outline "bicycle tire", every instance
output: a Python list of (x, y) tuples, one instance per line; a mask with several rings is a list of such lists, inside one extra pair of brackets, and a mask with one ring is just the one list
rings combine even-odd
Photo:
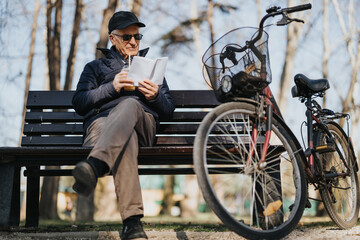
[[(195, 170), (204, 199), (210, 208), (229, 229), (248, 239), (279, 239), (290, 233), (297, 225), (303, 213), (307, 196), (307, 184), (303, 164), (299, 153), (301, 149), (296, 148), (294, 142), (283, 123), (274, 116), (272, 126), (272, 133), (265, 166), (260, 167), (257, 163), (260, 157), (263, 146), (262, 140), (264, 132), (264, 118), (257, 115), (258, 109), (254, 104), (242, 102), (231, 102), (220, 105), (206, 115), (199, 127), (195, 138), (193, 155)], [(250, 142), (245, 141), (251, 137), (253, 123), (258, 119), (259, 132), (254, 154), (248, 167), (245, 163)], [(273, 212), (267, 212), (269, 205), (274, 206)], [(275, 207), (274, 203), (280, 201), (281, 207)]]
[[(346, 163), (349, 167), (350, 176), (330, 178), (324, 182), (325, 187), (320, 187), (319, 191), (326, 210), (330, 217), (337, 226), (343, 229), (352, 228), (357, 222), (359, 211), (359, 185), (357, 173), (355, 169), (356, 158), (350, 150), (349, 144), (347, 140), (348, 138), (339, 125), (333, 121), (326, 124), (328, 129), (332, 135), (338, 148), (345, 159)], [(336, 150), (332, 152), (329, 152), (320, 154), (320, 159), (322, 163), (323, 174), (329, 173), (336, 174), (345, 172), (347, 168), (341, 159), (339, 154)], [(327, 136), (325, 132), (318, 135), (317, 145), (323, 145), (327, 144), (326, 140)]]

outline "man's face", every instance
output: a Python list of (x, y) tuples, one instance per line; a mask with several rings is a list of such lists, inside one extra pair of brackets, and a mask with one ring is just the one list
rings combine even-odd
[(139, 27), (136, 25), (131, 25), (126, 28), (122, 29), (117, 29), (111, 32), (110, 37), (109, 37), (112, 44), (117, 50), (124, 58), (125, 60), (129, 55), (129, 54), (133, 56), (138, 54), (139, 48), (140, 40), (136, 40), (133, 35), (130, 40), (125, 40), (120, 36), (127, 35), (132, 35), (139, 34)]

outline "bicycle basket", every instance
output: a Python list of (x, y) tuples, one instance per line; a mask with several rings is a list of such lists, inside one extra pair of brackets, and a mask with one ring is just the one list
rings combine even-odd
[[(257, 92), (261, 92), (271, 81), (271, 73), (269, 56), (268, 51), (268, 35), (264, 30), (261, 38), (255, 43), (255, 49), (252, 50), (249, 48), (242, 52), (236, 52), (235, 57), (237, 61), (237, 65), (228, 59), (224, 59), (224, 71), (220, 60), (220, 56), (229, 46), (239, 48), (246, 46), (246, 42), (256, 36), (259, 28), (241, 27), (228, 32), (221, 37), (210, 46), (204, 54), (202, 59), (204, 66), (203, 71), (203, 75), (207, 83), (214, 91), (217, 98), (220, 102), (224, 102), (231, 101), (239, 97), (253, 97)], [(238, 44), (234, 44), (234, 42), (242, 43), (242, 45)], [(257, 56), (255, 53), (253, 50), (257, 51)]]

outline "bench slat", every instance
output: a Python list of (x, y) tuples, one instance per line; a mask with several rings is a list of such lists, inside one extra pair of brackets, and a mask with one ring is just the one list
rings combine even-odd
[[(26, 124), (24, 127), (23, 133), (28, 136), (51, 135), (83, 135), (83, 125), (78, 123), (79, 124), (66, 124), (58, 123), (56, 124)], [(183, 124), (185, 123), (173, 124), (168, 123), (164, 124), (161, 124), (160, 129), (160, 134), (195, 134), (198, 128), (199, 124)]]
[[(27, 109), (72, 109), (72, 98), (75, 92), (76, 91), (30, 91), (28, 96), (27, 103)], [(171, 90), (170, 92), (173, 98), (175, 106), (179, 108), (195, 107), (204, 108), (217, 106), (219, 103), (216, 99), (212, 90)], [(188, 100), (191, 99), (191, 101)]]
[[(73, 146), (69, 147), (65, 147), (45, 146), (47, 147), (35, 146), (31, 147), (26, 146), (22, 147), (0, 147), (0, 161), (7, 160), (11, 156), (14, 160), (14, 158), (18, 159), (19, 164), (23, 166), (37, 166), (41, 165), (56, 166), (73, 166), (78, 162), (86, 159), (92, 148), (90, 147), (80, 147)], [(192, 154), (193, 146), (154, 146), (152, 147), (140, 147), (139, 152), (139, 165), (192, 165)]]
[[(27, 112), (25, 118), (25, 122), (30, 123), (41, 123), (46, 122), (55, 123), (72, 122), (76, 123), (81, 122), (82, 124), (83, 118), (83, 117), (74, 112), (35, 112), (31, 111), (33, 112)], [(182, 112), (174, 112), (173, 116), (171, 120), (173, 122), (180, 122), (178, 121), (187, 122), (198, 121), (200, 122), (208, 112), (193, 111), (189, 112), (184, 112), (180, 111)]]
[(83, 134), (83, 124), (26, 124), (24, 127), (23, 133), (28, 136), (35, 135), (55, 135), (53, 134), (62, 135), (70, 135), (74, 134), (81, 135)]
[(60, 136), (45, 137), (43, 136), (23, 136), (22, 139), (21, 146), (82, 146), (82, 141), (83, 137), (77, 136), (71, 136), (73, 137), (67, 136), (68, 137)]
[(83, 117), (74, 112), (27, 112), (25, 116), (25, 122), (30, 123), (52, 122), (56, 123), (57, 122), (81, 122), (82, 124), (83, 118)]
[[(139, 168), (138, 171), (139, 175), (192, 175), (195, 173), (193, 168)], [(39, 170), (36, 174), (32, 173), (28, 173), (26, 169), (23, 174), (27, 177), (34, 176), (72, 176), (72, 170), (70, 169), (65, 169), (67, 170), (61, 169), (63, 170)]]
[[(23, 136), (21, 146), (82, 146), (82, 137), (78, 136), (47, 136), (49, 137), (41, 136)], [(192, 145), (194, 141), (194, 136), (184, 136), (178, 135), (180, 136), (157, 136), (157, 144), (162, 146), (169, 145)]]
[[(43, 136), (29, 136), (31, 137), (23, 136), (22, 139), (22, 146), (78, 146), (82, 146), (82, 137), (76, 136), (47, 136), (49, 137)], [(194, 142), (195, 134), (190, 135), (164, 135), (157, 136), (156, 145), (161, 146), (192, 146)], [(240, 140), (244, 143), (248, 143), (252, 140), (248, 137), (245, 136)], [(211, 137), (208, 138), (209, 142), (213, 142), (215, 145), (218, 138), (214, 139)], [(264, 142), (264, 137), (259, 137), (257, 142)]]

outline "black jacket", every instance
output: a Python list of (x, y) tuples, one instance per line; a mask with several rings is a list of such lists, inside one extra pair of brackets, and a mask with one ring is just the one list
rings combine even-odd
[[(78, 82), (76, 92), (72, 100), (75, 111), (80, 115), (84, 116), (84, 129), (85, 131), (96, 118), (107, 116), (112, 109), (120, 102), (124, 99), (129, 97), (137, 99), (142, 105), (145, 111), (151, 113), (154, 117), (158, 125), (160, 119), (170, 119), (175, 108), (169, 90), (166, 80), (164, 79), (162, 85), (159, 85), (159, 93), (155, 100), (148, 101), (142, 93), (136, 89), (135, 91), (124, 91), (124, 88), (118, 93), (113, 86), (112, 82), (116, 74), (120, 72), (124, 65), (124, 60), (120, 54), (116, 51), (115, 47), (111, 47), (111, 49), (100, 49), (106, 57), (92, 61), (86, 64)], [(149, 48), (139, 51), (139, 56), (145, 56), (149, 49)]]

